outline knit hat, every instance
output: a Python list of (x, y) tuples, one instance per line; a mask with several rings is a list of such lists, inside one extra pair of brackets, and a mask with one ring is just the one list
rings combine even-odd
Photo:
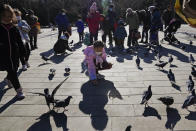
[(93, 13), (97, 11), (97, 5), (95, 1), (90, 8), (90, 13)]

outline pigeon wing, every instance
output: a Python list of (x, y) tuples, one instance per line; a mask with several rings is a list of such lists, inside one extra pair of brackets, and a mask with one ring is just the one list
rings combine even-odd
[(69, 77), (68, 77), (64, 80), (56, 87), (55, 88), (52, 92), (52, 93), (51, 97), (54, 98), (54, 96), (57, 91), (60, 87)]

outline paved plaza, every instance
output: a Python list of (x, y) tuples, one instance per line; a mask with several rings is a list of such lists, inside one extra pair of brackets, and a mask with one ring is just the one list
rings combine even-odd
[[(196, 40), (193, 36), (196, 32), (196, 30), (184, 24), (181, 29), (177, 32), (176, 36), (186, 48), (184, 52), (179, 46), (168, 45), (167, 41), (162, 44), (162, 61), (168, 61), (168, 56), (171, 54), (174, 58), (172, 69), (176, 78), (176, 88), (172, 87), (167, 77), (167, 72), (170, 68), (168, 64), (165, 68), (165, 71), (159, 71), (155, 65), (158, 61), (151, 51), (148, 57), (144, 57), (144, 53), (145, 47), (143, 46), (131, 54), (122, 54), (116, 53), (112, 56), (108, 55), (107, 60), (114, 64), (111, 70), (100, 71), (100, 73), (105, 75), (105, 79), (99, 80), (98, 86), (93, 86), (89, 81), (86, 71), (82, 72), (81, 62), (85, 59), (82, 51), (86, 46), (77, 43), (78, 39), (77, 29), (73, 28), (73, 33), (70, 39), (74, 41), (73, 48), (73, 52), (67, 51), (67, 54), (55, 56), (52, 48), (57, 39), (57, 31), (51, 31), (51, 29), (43, 29), (38, 39), (38, 49), (31, 52), (30, 60), (29, 62), (31, 66), (27, 71), (23, 72), (19, 71), (19, 79), (26, 95), (25, 99), (21, 101), (16, 101), (14, 97), (16, 94), (14, 89), (9, 89), (3, 80), (6, 76), (6, 72), (0, 72), (0, 131), (169, 131), (173, 129), (175, 131), (196, 131), (196, 106), (189, 107), (191, 112), (181, 108), (184, 101), (189, 94), (187, 90), (186, 82), (191, 71), (191, 66), (188, 60), (190, 52), (196, 59)], [(55, 98), (60, 99), (64, 99), (68, 96), (72, 96), (70, 104), (66, 109), (69, 110), (62, 114), (62, 110), (47, 112), (49, 111), (43, 96), (39, 96), (29, 92), (38, 92), (43, 93), (44, 88), (49, 88), (50, 92), (66, 77), (65, 71), (65, 67), (71, 67), (70, 75), (57, 92)], [(149, 85), (152, 85), (153, 96), (149, 101), (149, 106), (145, 110), (144, 105), (140, 105), (142, 95)], [(162, 96), (172, 96), (174, 99), (174, 103), (168, 110), (161, 102), (156, 99)], [(137, 69), (135, 62), (136, 54), (140, 56), (142, 70)], [(40, 55), (44, 55), (50, 57), (51, 61), (44, 65)], [(49, 73), (51, 68), (56, 68), (56, 74), (53, 79), (49, 79)], [(190, 40), (193, 40), (193, 46), (189, 45)], [(160, 34), (160, 41), (163, 37), (162, 31)]]

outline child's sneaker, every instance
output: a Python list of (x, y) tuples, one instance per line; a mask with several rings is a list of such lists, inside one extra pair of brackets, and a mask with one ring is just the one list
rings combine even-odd
[(23, 65), (22, 68), (23, 71), (26, 71), (27, 70), (27, 66), (25, 65)]
[(22, 88), (20, 88), (16, 90), (17, 94), (16, 97), (19, 99), (24, 99), (25, 98), (25, 94), (22, 92)]
[(27, 60), (26, 64), (27, 68), (30, 68), (30, 65)]

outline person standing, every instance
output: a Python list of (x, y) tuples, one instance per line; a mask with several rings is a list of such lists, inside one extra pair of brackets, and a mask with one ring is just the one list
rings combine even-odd
[(30, 25), (31, 31), (30, 29), (29, 34), (30, 40), (31, 50), (37, 49), (38, 48), (37, 45), (37, 37), (39, 30), (37, 25), (38, 23), (38, 17), (34, 15), (34, 11), (32, 10), (28, 10), (28, 15), (27, 13), (26, 20), (29, 25)]
[(83, 23), (82, 18), (83, 17), (79, 16), (78, 21), (76, 23), (77, 30), (79, 35), (79, 42), (82, 42), (84, 38), (84, 21)]
[(61, 9), (60, 13), (56, 16), (55, 21), (56, 25), (57, 23), (58, 29), (58, 40), (60, 38), (62, 33), (64, 32), (68, 32), (71, 36), (71, 31), (70, 24), (68, 18), (66, 14), (66, 10), (65, 9)]
[(131, 43), (133, 45), (138, 44), (137, 42), (137, 38), (135, 38), (135, 34), (138, 32), (139, 24), (140, 24), (138, 14), (130, 8), (129, 7), (126, 11), (126, 22), (129, 26), (129, 33), (127, 46), (130, 47), (131, 47)]
[(166, 8), (168, 9), (165, 9), (162, 15), (162, 19), (165, 25), (165, 30), (166, 28), (170, 23), (170, 22), (173, 18), (173, 14), (171, 5), (170, 5)]
[(95, 1), (90, 8), (90, 11), (88, 12), (87, 19), (87, 23), (89, 28), (90, 36), (90, 42), (92, 46), (93, 42), (93, 41), (97, 41), (98, 39), (98, 33), (100, 21), (100, 14), (97, 10), (97, 6)]
[(30, 27), (24, 19), (23, 21), (21, 16), (22, 14), (18, 9), (14, 9), (15, 14), (16, 16), (17, 24), (17, 28), (19, 29), (22, 40), (25, 47), (26, 53), (25, 57), (24, 58), (21, 54), (20, 56), (20, 60), (22, 64), (22, 70), (24, 71), (28, 70), (26, 69), (30, 67), (30, 66), (28, 62), (30, 54), (30, 49), (29, 45), (30, 39), (28, 35), (29, 31), (30, 31)]
[(0, 5), (0, 35), (1, 33), (0, 42), (0, 71), (7, 71), (7, 76), (5, 79), (5, 83), (6, 81), (9, 87), (13, 87), (17, 93), (17, 98), (21, 99), (25, 98), (25, 96), (22, 91), (22, 87), (21, 86), (17, 75), (17, 71), (19, 66), (19, 57), (20, 55), (25, 56), (25, 48), (21, 39), (21, 37), (19, 31), (15, 25), (14, 26), (13, 21), (15, 17), (14, 11), (11, 6), (4, 4), (2, 5)]

